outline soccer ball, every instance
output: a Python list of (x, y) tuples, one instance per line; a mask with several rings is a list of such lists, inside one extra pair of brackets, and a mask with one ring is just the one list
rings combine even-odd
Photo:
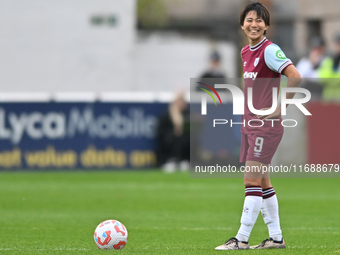
[(119, 250), (123, 249), (127, 242), (128, 237), (128, 233), (127, 230), (124, 225), (120, 222), (116, 220), (106, 220), (98, 225), (94, 233), (94, 240), (99, 249), (112, 249)]

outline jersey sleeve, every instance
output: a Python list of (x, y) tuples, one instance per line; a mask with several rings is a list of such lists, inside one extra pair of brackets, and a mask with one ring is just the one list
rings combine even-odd
[(288, 59), (280, 48), (280, 47), (275, 44), (272, 44), (267, 46), (265, 50), (264, 55), (265, 62), (269, 69), (270, 69), (278, 73), (282, 73), (283, 70), (288, 66), (292, 64), (293, 64), (290, 59)]

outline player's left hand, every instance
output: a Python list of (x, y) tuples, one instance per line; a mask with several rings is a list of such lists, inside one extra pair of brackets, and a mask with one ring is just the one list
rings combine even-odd
[[(262, 120), (270, 119), (274, 119), (280, 116), (281, 116), (281, 107), (278, 107), (272, 114), (268, 115), (257, 115), (258, 118)], [(266, 110), (270, 109), (269, 107), (267, 108), (263, 108), (259, 110)]]

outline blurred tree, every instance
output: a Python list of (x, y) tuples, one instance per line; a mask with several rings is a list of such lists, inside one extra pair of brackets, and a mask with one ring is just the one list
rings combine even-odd
[(138, 6), (137, 4), (138, 14), (138, 26), (141, 28), (148, 28), (155, 29), (162, 28), (166, 27), (169, 23), (169, 16), (167, 12), (166, 8), (161, 0), (138, 0)]

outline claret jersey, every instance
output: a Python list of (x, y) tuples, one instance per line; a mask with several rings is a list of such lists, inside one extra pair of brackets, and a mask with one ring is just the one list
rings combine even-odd
[(247, 134), (279, 134), (283, 133), (283, 128), (281, 124), (282, 118), (277, 118), (281, 121), (264, 121), (263, 127), (259, 121), (251, 121), (249, 126), (248, 123), (249, 121), (254, 119), (259, 120), (255, 114), (251, 113), (248, 107), (248, 88), (252, 87), (253, 94), (252, 99), (254, 108), (258, 110), (265, 108), (270, 108), (272, 105), (272, 91), (275, 86), (279, 92), (281, 73), (286, 67), (292, 64), (291, 60), (287, 58), (280, 48), (275, 44), (274, 44), (265, 37), (261, 42), (254, 46), (246, 45), (241, 52), (243, 66), (244, 90), (245, 102), (244, 114), (242, 120), (245, 124), (241, 126), (241, 132)]

